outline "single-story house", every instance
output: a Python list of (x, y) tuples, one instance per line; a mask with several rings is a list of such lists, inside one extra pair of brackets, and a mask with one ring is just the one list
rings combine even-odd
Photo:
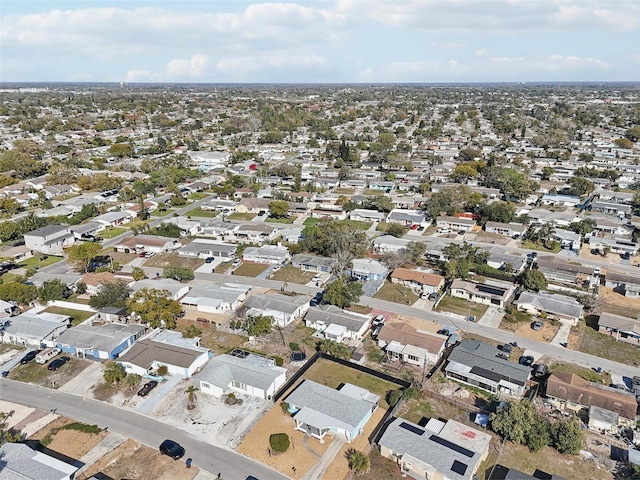
[(328, 434), (351, 443), (363, 430), (365, 425), (378, 407), (380, 397), (362, 388), (348, 383), (342, 384), (339, 389), (334, 389), (310, 380), (304, 380), (295, 390), (286, 397), (285, 401), (289, 406), (289, 410), (293, 415), (297, 429), (321, 440)]
[(476, 473), (482, 462), (487, 458), (492, 437), (488, 434), (451, 419), (443, 421), (431, 417), (423, 427), (402, 418), (396, 418), (389, 424), (378, 442), (381, 456), (396, 461), (400, 468), (403, 476), (408, 476), (417, 480), (426, 479), (470, 480), (476, 477)]
[(387, 223), (396, 223), (407, 226), (416, 225), (422, 226), (426, 228), (430, 223), (430, 219), (427, 218), (426, 214), (418, 210), (400, 209), (394, 208), (389, 213), (386, 218)]
[(489, 233), (493, 233), (513, 237), (519, 237), (523, 236), (527, 229), (527, 225), (522, 224), (515, 222), (511, 222), (507, 223), (488, 221), (485, 225), (485, 231)]
[(198, 337), (186, 339), (178, 332), (163, 330), (152, 336), (139, 340), (116, 360), (124, 366), (126, 372), (144, 376), (156, 373), (158, 368), (163, 365), (167, 367), (169, 374), (190, 377), (214, 355), (209, 350), (200, 346)]
[(390, 275), (391, 283), (398, 284), (408, 287), (420, 293), (424, 293), (428, 294), (440, 291), (444, 286), (445, 282), (445, 278), (440, 275), (401, 267), (395, 269)]
[(0, 448), (0, 454), (2, 469), (0, 473), (0, 479), (5, 480), (38, 480), (42, 479), (53, 480), (72, 480), (79, 469), (79, 466), (67, 463), (55, 457), (34, 449), (25, 443), (5, 443)]
[(594, 273), (594, 268), (575, 263), (571, 263), (561, 257), (554, 255), (537, 256), (536, 265), (538, 270), (542, 272), (548, 280), (578, 285), (588, 287), (593, 287), (597, 284), (598, 278)]
[(25, 246), (34, 251), (49, 255), (63, 255), (63, 251), (64, 247), (73, 245), (75, 241), (74, 235), (70, 230), (68, 226), (60, 225), (49, 225), (24, 234)]
[(0, 252), (0, 258), (18, 263), (23, 261), (33, 256), (32, 249), (24, 245), (18, 245), (20, 246), (11, 247), (4, 249)]
[(606, 312), (601, 312), (598, 322), (598, 332), (607, 333), (611, 336), (615, 336), (616, 340), (619, 340), (629, 342), (636, 344), (640, 344), (640, 320), (626, 317)]
[(583, 409), (587, 409), (593, 405), (618, 414), (621, 425), (631, 423), (635, 424), (636, 411), (638, 405), (634, 395), (620, 390), (588, 381), (570, 372), (551, 374), (547, 380), (546, 391), (546, 396), (552, 400), (561, 408), (577, 412)]
[(239, 314), (242, 318), (261, 316), (269, 316), (273, 317), (273, 324), (282, 327), (286, 327), (298, 318), (304, 315), (310, 308), (310, 297), (304, 295), (292, 296), (276, 293), (272, 294), (262, 294), (249, 296)]
[(235, 223), (219, 220), (214, 220), (203, 226), (202, 233), (204, 235), (214, 236), (223, 238), (227, 236), (235, 235), (236, 231), (240, 228), (240, 225)]
[(186, 236), (194, 236), (199, 234), (202, 230), (202, 223), (198, 221), (189, 219), (189, 218), (181, 216), (176, 217), (170, 217), (164, 220), (163, 219), (163, 223), (168, 223), (176, 225), (180, 229), (181, 235)]
[(462, 231), (467, 232), (471, 231), (476, 224), (476, 220), (469, 218), (462, 218), (446, 216), (441, 216), (436, 219), (437, 228), (442, 229), (448, 229), (456, 231)]
[(270, 245), (265, 245), (258, 247), (247, 247), (243, 252), (242, 256), (243, 260), (248, 262), (263, 263), (275, 265), (284, 265), (290, 258), (290, 254), (288, 249), (284, 246)]
[(508, 361), (497, 356), (499, 352), (496, 348), (486, 343), (472, 339), (465, 339), (454, 347), (444, 368), (445, 376), (493, 393), (499, 393), (518, 398), (523, 397), (531, 372), (531, 368)]
[(460, 279), (454, 279), (450, 288), (451, 296), (486, 305), (493, 305), (502, 308), (506, 306), (513, 296), (515, 291), (515, 286), (511, 283), (495, 280), (487, 280), (483, 283), (474, 282)]
[(177, 252), (179, 256), (183, 256), (201, 258), (215, 257), (216, 258), (232, 258), (235, 254), (237, 250), (237, 245), (226, 243), (220, 241), (208, 239), (196, 239), (188, 244), (181, 247)]
[(41, 287), (44, 283), (49, 281), (58, 280), (70, 288), (73, 288), (81, 278), (82, 276), (78, 274), (70, 273), (66, 274), (56, 273), (49, 273), (40, 269), (36, 274), (29, 278), (29, 280), (33, 285), (37, 287)]
[(137, 235), (122, 239), (118, 243), (114, 245), (114, 250), (119, 252), (130, 253), (139, 253), (148, 252), (159, 253), (172, 252), (181, 247), (181, 244), (178, 239), (169, 237), (150, 235)]
[(91, 358), (97, 360), (113, 360), (122, 352), (135, 343), (139, 338), (143, 336), (146, 329), (144, 325), (115, 323), (108, 323), (104, 324), (88, 325), (83, 324), (67, 329), (57, 338), (57, 346), (62, 351), (81, 358)]
[(582, 316), (584, 307), (575, 298), (559, 294), (554, 294), (546, 292), (533, 292), (523, 291), (514, 302), (518, 309), (534, 315), (539, 315), (544, 312), (546, 316), (566, 320), (571, 320), (575, 325)]
[(4, 326), (0, 333), (1, 342), (16, 345), (39, 348), (42, 347), (55, 347), (57, 338), (70, 327), (70, 317), (67, 315), (55, 314), (47, 312), (42, 312), (37, 314), (31, 313), (24, 313), (11, 317), (2, 320)]
[(373, 281), (385, 279), (388, 273), (387, 269), (383, 264), (376, 260), (367, 258), (360, 259), (355, 259), (351, 261), (352, 266), (350, 270), (350, 277), (363, 281)]
[(247, 297), (248, 292), (253, 288), (249, 285), (230, 284), (210, 284), (194, 286), (180, 301), (183, 306), (191, 307), (195, 308), (197, 312), (216, 313), (223, 311), (235, 310), (240, 307), (242, 303)]
[(441, 357), (444, 351), (448, 337), (417, 329), (408, 323), (398, 322), (385, 324), (378, 334), (377, 339), (378, 344), (386, 353), (388, 358), (393, 361), (398, 361), (418, 366), (423, 367), (427, 364), (436, 364)]
[(627, 217), (631, 215), (632, 211), (632, 206), (628, 204), (623, 204), (612, 202), (608, 202), (600, 200), (595, 200), (589, 204), (589, 210), (606, 214), (611, 215), (615, 215), (621, 217)]
[(291, 263), (292, 266), (301, 270), (319, 273), (327, 273), (331, 271), (331, 267), (334, 261), (331, 258), (319, 256), (311, 254), (297, 254), (292, 256)]
[(565, 206), (576, 207), (580, 202), (580, 197), (576, 196), (563, 195), (557, 194), (544, 194), (540, 199), (540, 204), (548, 206)]
[(559, 229), (552, 231), (550, 236), (552, 240), (556, 241), (560, 244), (562, 248), (567, 249), (577, 252), (580, 250), (582, 242), (581, 243), (582, 238), (580, 234), (578, 233), (567, 230)]
[(335, 306), (331, 305), (321, 305), (319, 306), (310, 308), (304, 319), (306, 326), (314, 329), (326, 338), (340, 342), (344, 339), (360, 340), (368, 329), (369, 329), (372, 315), (366, 314), (367, 315), (342, 310)]
[(381, 235), (383, 236), (376, 237), (373, 242), (373, 248), (376, 253), (381, 254), (392, 252), (400, 252), (406, 248), (410, 241), (402, 238), (398, 238), (391, 235)]
[(232, 392), (257, 397), (269, 401), (275, 393), (286, 381), (286, 369), (275, 365), (275, 360), (268, 357), (245, 351), (239, 351), (240, 355), (230, 354), (232, 355), (223, 354), (212, 358), (201, 371), (194, 375), (194, 379), (199, 382), (199, 391), (219, 397), (227, 393)]
[(562, 212), (554, 212), (544, 209), (522, 209), (516, 212), (516, 215), (526, 214), (530, 219), (532, 224), (537, 224), (541, 225), (546, 224), (550, 224), (554, 226), (564, 227), (568, 227), (570, 224), (581, 220), (572, 209)]
[(126, 307), (118, 307), (109, 306), (98, 309), (95, 319), (100, 321), (107, 322), (126, 322), (128, 319), (128, 311)]
[(154, 290), (164, 290), (168, 292), (168, 297), (174, 300), (178, 300), (184, 296), (189, 292), (190, 286), (170, 278), (154, 278), (152, 279), (144, 279), (132, 282), (129, 285), (133, 292), (134, 293), (143, 289)]
[(605, 278), (605, 287), (613, 289), (614, 291), (622, 294), (626, 297), (632, 298), (636, 298), (640, 297), (640, 277), (631, 274), (613, 271), (607, 271)]
[(269, 204), (273, 201), (271, 199), (259, 198), (242, 198), (237, 206), (236, 205), (235, 211), (238, 213), (254, 213), (256, 214), (262, 211), (268, 212), (269, 208)]
[(354, 221), (375, 222), (379, 222), (385, 220), (385, 213), (376, 210), (364, 209), (353, 209), (349, 214), (349, 218)]
[(97, 235), (99, 231), (105, 228), (102, 224), (94, 221), (91, 221), (86, 223), (75, 225), (69, 227), (75, 238), (79, 240), (85, 238), (91, 237)]
[(261, 223), (249, 224), (244, 223), (240, 225), (234, 232), (236, 239), (239, 240), (253, 242), (260, 242), (269, 241), (275, 239), (278, 233), (278, 227), (268, 224)]
[(113, 227), (129, 223), (133, 216), (131, 213), (124, 211), (113, 211), (105, 213), (94, 218), (93, 221), (101, 225), (101, 229), (109, 227)]
[(599, 249), (609, 248), (611, 253), (618, 254), (636, 255), (640, 247), (637, 243), (631, 240), (622, 238), (600, 237), (590, 236), (589, 239), (590, 248)]

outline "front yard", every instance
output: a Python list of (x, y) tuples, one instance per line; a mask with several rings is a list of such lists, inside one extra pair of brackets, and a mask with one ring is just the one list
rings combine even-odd
[(48, 370), (48, 366), (54, 359), (61, 358), (57, 355), (46, 364), (38, 364), (34, 360), (25, 365), (18, 365), (11, 370), (9, 375), (11, 379), (27, 383), (31, 383), (52, 388), (58, 388), (77, 376), (86, 368), (90, 365), (90, 361), (73, 357), (64, 365), (55, 371)]
[(191, 217), (214, 218), (218, 216), (220, 212), (215, 210), (202, 210), (198, 208), (194, 208), (194, 209), (187, 211), (185, 215), (189, 218)]
[(572, 328), (570, 340), (571, 346), (577, 350), (585, 353), (627, 365), (640, 366), (640, 346), (620, 341), (616, 341), (615, 337), (597, 331), (597, 316), (591, 315), (583, 322)]
[(447, 294), (440, 301), (434, 310), (438, 312), (449, 312), (461, 315), (465, 317), (473, 316), (477, 322), (485, 313), (488, 307), (487, 305), (470, 302), (464, 299), (451, 296)]
[(128, 231), (128, 229), (123, 227), (107, 227), (107, 228), (99, 233), (99, 236), (103, 237), (105, 239), (110, 239), (120, 235)]
[(271, 277), (272, 279), (289, 283), (301, 284), (305, 284), (311, 281), (316, 273), (313, 272), (309, 272), (298, 269), (289, 265), (284, 267), (283, 267), (278, 271), (272, 274)]
[(54, 264), (63, 260), (63, 257), (51, 256), (45, 256), (42, 258), (37, 257), (39, 256), (34, 256), (26, 260), (17, 264), (19, 267), (28, 268), (43, 268)]
[(420, 298), (410, 288), (397, 284), (393, 284), (386, 280), (383, 285), (374, 296), (373, 298), (406, 305), (412, 305)]
[(250, 221), (254, 219), (256, 215), (257, 214), (249, 213), (236, 213), (238, 212), (231, 214), (226, 217), (229, 220), (235, 220)]
[(158, 254), (146, 260), (144, 264), (145, 267), (165, 268), (188, 268), (194, 270), (203, 265), (205, 261), (199, 258), (183, 257), (170, 253), (161, 253), (163, 254)]
[(269, 217), (264, 220), (264, 221), (270, 223), (291, 224), (295, 223), (294, 222), (295, 218), (291, 217), (287, 218), (288, 217), (275, 218), (277, 217)]
[(243, 263), (232, 272), (233, 276), (234, 275), (249, 277), (256, 277), (266, 270), (270, 266), (266, 264), (252, 263)]

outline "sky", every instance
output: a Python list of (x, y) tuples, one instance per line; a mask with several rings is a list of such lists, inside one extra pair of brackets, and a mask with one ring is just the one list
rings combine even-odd
[(640, 81), (640, 0), (307, 0), (303, 1), (183, 0), (165, 1), (107, 0), (1, 0), (0, 5), (0, 82), (91, 82), (288, 83), (400, 83)]

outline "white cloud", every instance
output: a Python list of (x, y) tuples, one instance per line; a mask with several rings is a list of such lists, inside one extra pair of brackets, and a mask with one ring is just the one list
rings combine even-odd
[(129, 70), (125, 76), (124, 81), (133, 83), (150, 81), (152, 76), (151, 72), (144, 70)]
[(219, 60), (216, 66), (219, 70), (227, 73), (254, 72), (272, 68), (281, 69), (291, 67), (311, 68), (314, 69), (327, 67), (329, 63), (327, 59), (314, 54), (306, 55), (271, 54), (259, 56), (247, 56), (225, 57)]
[(166, 68), (166, 74), (169, 79), (198, 78), (204, 76), (206, 72), (206, 68), (209, 62), (209, 58), (207, 55), (199, 54), (195, 54), (189, 59), (175, 59), (170, 61)]
[(484, 48), (477, 50), (475, 53), (476, 56), (481, 57), (485, 57), (489, 55), (489, 53), (488, 49)]

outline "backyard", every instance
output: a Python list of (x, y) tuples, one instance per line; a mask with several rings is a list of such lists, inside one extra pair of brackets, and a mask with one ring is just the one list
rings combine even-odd
[(298, 269), (293, 267), (289, 265), (281, 268), (280, 270), (272, 274), (271, 277), (272, 279), (289, 283), (301, 284), (305, 284), (311, 281), (315, 274), (314, 272), (309, 272)]
[[(217, 354), (226, 353), (246, 343), (248, 339), (248, 337), (220, 331), (213, 325), (205, 323), (199, 323), (195, 326), (201, 330), (200, 339), (200, 345), (213, 351)], [(189, 326), (193, 326), (194, 322), (184, 319), (178, 319), (178, 328), (180, 329)]]
[(393, 284), (386, 280), (383, 285), (374, 296), (373, 298), (406, 305), (413, 305), (419, 298), (410, 288), (397, 284)]
[(90, 317), (94, 315), (94, 312), (59, 307), (51, 306), (43, 311), (46, 312), (57, 314), (65, 315), (70, 317), (72, 326), (76, 326), (86, 320)]
[(473, 316), (477, 321), (481, 318), (489, 306), (472, 302), (471, 302), (461, 298), (453, 297), (450, 295), (445, 295), (440, 301), (434, 311), (441, 312), (449, 312), (464, 316), (465, 318), (468, 316)]

